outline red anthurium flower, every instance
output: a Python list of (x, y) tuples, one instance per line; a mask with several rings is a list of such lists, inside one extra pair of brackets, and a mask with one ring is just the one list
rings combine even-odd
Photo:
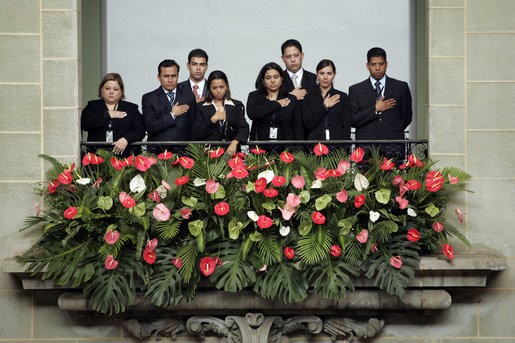
[(214, 271), (216, 267), (216, 263), (214, 259), (211, 257), (205, 257), (201, 259), (200, 264), (200, 268), (202, 273), (206, 276), (207, 276), (211, 275)]
[(104, 159), (98, 156), (93, 153), (88, 153), (83, 157), (82, 162), (82, 164), (85, 165), (92, 164), (97, 165), (105, 161), (104, 160)]
[(240, 167), (231, 171), (230, 173), (232, 176), (233, 177), (240, 179), (244, 178), (248, 176), (248, 172), (244, 167)]
[(179, 258), (172, 258), (172, 263), (177, 267), (175, 268), (180, 269), (182, 265), (183, 264), (181, 259)]
[(294, 156), (290, 153), (285, 151), (280, 154), (280, 158), (283, 162), (288, 163), (290, 163), (294, 161)]
[(100, 186), (100, 184), (103, 180), (102, 178), (98, 178), (92, 186), (92, 188), (96, 187), (98, 190)]
[(279, 187), (283, 185), (284, 184), (286, 180), (284, 176), (274, 176), (273, 180), (272, 178), (272, 183), (275, 187)]
[(296, 188), (298, 189), (302, 189), (303, 188), (305, 184), (305, 179), (300, 175), (296, 175), (298, 176), (293, 177), (291, 181), (292, 185)]
[(170, 219), (171, 214), (169, 210), (163, 203), (158, 203), (160, 204), (157, 204), (153, 211), (153, 215), (156, 220), (161, 221), (166, 221)]
[(402, 183), (403, 184), (399, 185), (400, 196), (403, 197), (404, 195), (409, 189), (406, 184)]
[(114, 259), (113, 255), (108, 255), (105, 261), (105, 268), (109, 270), (115, 269), (117, 267), (118, 263), (119, 262)]
[(371, 247), (371, 252), (373, 253), (377, 251), (378, 251), (377, 244), (378, 243), (373, 243)]
[(144, 260), (149, 264), (153, 264), (154, 263), (156, 259), (156, 253), (155, 255), (154, 251), (148, 250), (144, 250), (143, 255)]
[(322, 155), (323, 154), (328, 154), (329, 150), (324, 144), (318, 143), (314, 148), (314, 153), (318, 156)]
[(60, 174), (58, 176), (58, 181), (63, 184), (69, 184), (72, 182), (73, 178), (73, 177), (70, 170), (68, 169), (64, 169), (64, 171)]
[(351, 166), (351, 164), (347, 161), (344, 160), (340, 161), (338, 165), (337, 170), (341, 172), (341, 174), (345, 174)]
[(123, 206), (127, 208), (130, 208), (136, 205), (136, 203), (134, 199), (129, 195), (125, 192), (121, 191), (119, 195), (119, 199)]
[(451, 184), (457, 184), (459, 182), (459, 178), (458, 177), (454, 177), (449, 174), (448, 177), (450, 185)]
[(408, 166), (408, 163), (405, 163), (401, 165), (400, 164), (399, 169), (403, 170), (404, 169)]
[(145, 247), (145, 250), (152, 251), (156, 248), (158, 244), (158, 240), (155, 238), (151, 240), (147, 240), (147, 243)]
[(210, 153), (210, 158), (215, 158), (219, 157), (223, 155), (225, 151), (223, 148), (219, 147), (218, 148)]
[(342, 175), (342, 173), (338, 170), (332, 169), (328, 169), (326, 173), (328, 177), (338, 177)]
[(237, 156), (241, 158), (242, 159), (244, 159), (248, 156), (243, 152), (238, 152), (234, 154), (235, 158)]
[(409, 203), (409, 201), (401, 196), (398, 196), (394, 199), (399, 203), (400, 209), (405, 209)]
[(267, 183), (266, 178), (263, 177), (256, 180), (254, 186), (256, 192), (259, 193), (263, 192), (266, 188), (267, 187)]
[(340, 190), (342, 191), (336, 193), (336, 198), (339, 202), (344, 203), (348, 200), (348, 195), (345, 189)]
[(458, 208), (456, 208), (455, 211), (457, 215), (460, 222), (463, 223), (463, 215), (468, 213), (463, 212)]
[(413, 155), (410, 155), (408, 158), (408, 165), (411, 167), (423, 167), (424, 165), (424, 163), (422, 162)]
[(118, 240), (120, 236), (120, 234), (118, 231), (114, 230), (115, 231), (110, 230), (105, 234), (104, 238), (107, 243), (111, 245), (116, 243)]
[(354, 150), (350, 157), (351, 160), (357, 163), (361, 162), (363, 159), (364, 155), (364, 151), (362, 148), (358, 148)]
[(452, 246), (448, 244), (443, 244), (443, 252), (451, 261), (454, 257), (454, 252)]
[(55, 193), (57, 189), (57, 188), (60, 184), (61, 183), (57, 180), (54, 180), (50, 181), (48, 189), (50, 194)]
[(77, 192), (76, 187), (75, 189), (75, 185), (70, 185), (65, 189), (68, 191), (73, 192)]
[(144, 172), (148, 170), (150, 168), (151, 164), (148, 158), (140, 155), (140, 156), (135, 157), (135, 162), (134, 162), (137, 169)]
[(270, 189), (265, 189), (263, 192), (263, 194), (267, 197), (273, 198), (274, 197), (278, 195), (278, 191), (273, 188), (268, 188)]
[(414, 229), (410, 229), (407, 234), (407, 238), (409, 241), (414, 242), (418, 241), (420, 239), (420, 235), (419, 231), (413, 228)]
[(286, 258), (290, 259), (290, 260), (294, 258), (295, 253), (293, 248), (287, 247), (285, 247), (284, 250), (284, 254), (286, 257)]
[(147, 160), (150, 165), (151, 166), (157, 163), (157, 159), (156, 161), (155, 157), (151, 156), (149, 156), (148, 155)]
[(192, 213), (192, 210), (188, 208), (183, 208), (185, 209), (180, 210), (180, 213), (183, 219), (189, 219)]
[(383, 165), (381, 167), (382, 170), (393, 170), (394, 166), (394, 162), (393, 164), (392, 159), (388, 159), (384, 157), (383, 158)]
[(244, 161), (241, 157), (237, 156), (235, 156), (235, 157), (229, 160), (228, 163), (228, 164), (231, 169), (235, 169), (238, 168), (243, 167), (244, 163)]
[(401, 175), (396, 175), (394, 178), (394, 180), (392, 182), (393, 185), (395, 186), (399, 185), (404, 184), (404, 180)]
[(111, 165), (116, 169), (120, 171), (127, 164), (123, 161), (121, 161), (117, 159), (114, 157), (112, 157), (111, 160)]
[(368, 230), (365, 229), (360, 232), (361, 233), (356, 234), (356, 239), (361, 243), (366, 243), (368, 239)]
[(421, 183), (419, 181), (413, 180), (408, 180), (406, 183), (407, 188), (410, 190), (416, 190), (420, 188), (421, 187)]
[(218, 265), (223, 265), (223, 262), (218, 256), (214, 258), (215, 263)]
[(257, 145), (255, 149), (251, 149), (251, 152), (255, 154), (261, 154), (266, 152), (267, 151), (260, 149)]
[(426, 176), (426, 189), (431, 192), (435, 192), (439, 190), (442, 186), (445, 180), (441, 173), (438, 171), (431, 171), (433, 172), (429, 172)]
[(365, 195), (362, 194), (358, 196), (355, 199), (355, 207), (358, 208), (362, 206), (364, 204), (365, 200)]
[(77, 208), (72, 206), (73, 207), (70, 207), (64, 211), (64, 217), (68, 219), (71, 219), (75, 217), (78, 211)]
[(432, 224), (432, 228), (436, 231), (438, 232), (442, 232), (444, 228), (444, 224), (441, 222), (436, 222)]
[(318, 180), (324, 180), (329, 176), (326, 173), (327, 170), (325, 168), (321, 167), (319, 167), (315, 172), (315, 178)]
[(317, 224), (321, 224), (325, 223), (326, 219), (326, 217), (321, 213), (317, 211), (315, 211), (314, 213), (313, 211), (312, 218), (313, 222), (315, 222)]
[(222, 216), (226, 215), (229, 211), (230, 207), (229, 206), (226, 202), (220, 202), (214, 206), (214, 210), (216, 214)]
[(183, 156), (183, 157), (178, 158), (177, 162), (183, 167), (187, 169), (191, 169), (194, 165), (194, 160), (188, 157)]
[(402, 261), (401, 256), (392, 256), (390, 259), (390, 264), (395, 268), (400, 269), (402, 265)]
[(158, 155), (158, 159), (163, 160), (163, 159), (166, 160), (170, 159), (174, 156), (173, 155), (172, 153), (167, 151), (166, 149), (165, 152), (161, 153)]
[(188, 181), (189, 183), (189, 177), (185, 176), (181, 176), (183, 177), (180, 177), (175, 180), (175, 184), (178, 186), (180, 186), (186, 184)]
[(221, 184), (212, 179), (210, 179), (206, 181), (206, 185), (205, 186), (207, 193), (212, 194), (216, 193), (218, 190)]
[(160, 202), (161, 200), (161, 198), (158, 191), (156, 190), (154, 190), (154, 191), (148, 194), (148, 198), (156, 202)]
[(330, 250), (330, 253), (335, 257), (339, 256), (341, 253), (341, 248), (337, 245), (333, 245)]
[(272, 226), (273, 222), (274, 221), (270, 218), (264, 215), (260, 215), (257, 221), (258, 226), (262, 229), (268, 228), (268, 227)]
[(134, 155), (132, 155), (128, 157), (124, 160), (124, 165), (127, 166), (134, 165)]

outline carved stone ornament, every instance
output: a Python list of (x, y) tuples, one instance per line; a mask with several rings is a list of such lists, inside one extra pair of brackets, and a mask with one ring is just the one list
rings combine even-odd
[(201, 338), (211, 335), (223, 338), (223, 342), (230, 343), (262, 343), (266, 342), (277, 343), (285, 343), (290, 342), (289, 335), (302, 333), (307, 336), (317, 335), (323, 332), (329, 336), (333, 341), (344, 340), (351, 343), (354, 337), (365, 338), (371, 338), (379, 334), (384, 325), (384, 321), (376, 318), (370, 318), (368, 322), (358, 322), (352, 319), (339, 317), (328, 318), (324, 321), (316, 316), (297, 316), (284, 319), (279, 316), (266, 316), (261, 313), (248, 313), (244, 316), (226, 316), (225, 320), (212, 316), (192, 316), (185, 322), (179, 319), (160, 319), (153, 321), (141, 321), (137, 319), (132, 319), (123, 321), (125, 328), (136, 338), (161, 337), (170, 337), (174, 340), (180, 332), (185, 331)]

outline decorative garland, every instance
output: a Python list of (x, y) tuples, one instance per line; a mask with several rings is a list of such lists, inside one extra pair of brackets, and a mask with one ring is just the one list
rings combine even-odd
[[(455, 168), (432, 170), (434, 162), (430, 160), (421, 161), (411, 154), (406, 163), (397, 167), (393, 162), (372, 151), (372, 158), (365, 164), (363, 149), (358, 148), (349, 156), (342, 148), (331, 152), (322, 144), (316, 144), (314, 154), (282, 152), (276, 157), (256, 147), (249, 156), (239, 153), (231, 157), (221, 148), (211, 149), (203, 145), (190, 145), (187, 150), (188, 156), (175, 156), (168, 151), (155, 156), (145, 154), (120, 160), (103, 150), (85, 155), (81, 167), (67, 166), (48, 156), (40, 156), (54, 164), (47, 172), (49, 186), (40, 190), (45, 200), (44, 210), (26, 219), (24, 229), (35, 227), (41, 230), (40, 240), (18, 260), (35, 273), (43, 271), (42, 278), (73, 287), (81, 287), (95, 310), (112, 315), (123, 312), (133, 303), (138, 288), (156, 306), (169, 307), (193, 298), (200, 280), (207, 277), (216, 288), (232, 293), (251, 287), (259, 296), (287, 303), (299, 302), (306, 298), (310, 287), (324, 298), (338, 299), (354, 289), (352, 278), (363, 274), (388, 293), (402, 297), (418, 265), (420, 251), (441, 254), (452, 261), (453, 250), (446, 240), (454, 235), (469, 245), (465, 237), (446, 221), (443, 211), (447, 205), (449, 192), (461, 190), (469, 175)], [(460, 221), (463, 214), (456, 208)]]

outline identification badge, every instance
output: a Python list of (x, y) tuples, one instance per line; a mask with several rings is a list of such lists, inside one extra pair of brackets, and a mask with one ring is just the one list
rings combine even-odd
[(106, 142), (113, 142), (113, 131), (111, 130), (107, 130), (106, 133)]
[(326, 129), (325, 132), (325, 138), (326, 140), (330, 140), (330, 133), (329, 129)]
[(278, 135), (278, 128), (276, 127), (270, 127), (270, 131), (269, 138), (272, 139), (277, 139)]

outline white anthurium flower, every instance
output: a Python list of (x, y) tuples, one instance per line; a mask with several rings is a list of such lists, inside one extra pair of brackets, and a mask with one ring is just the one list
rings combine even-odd
[(199, 177), (195, 178), (193, 182), (196, 187), (198, 187), (202, 186), (206, 184), (206, 180), (201, 178), (197, 178)]
[(146, 189), (146, 186), (143, 178), (138, 173), (130, 182), (130, 188), (131, 192), (136, 193), (138, 193)]
[(82, 185), (86, 185), (90, 183), (90, 178), (80, 178), (76, 180), (76, 182)]
[(252, 211), (248, 211), (247, 214), (249, 218), (255, 222), (259, 219), (259, 216), (255, 213), (257, 212)]
[(159, 195), (161, 198), (162, 199), (166, 198), (167, 194), (167, 190), (164, 185), (161, 185), (156, 188), (158, 189), (156, 189), (159, 194)]
[(274, 170), (266, 170), (258, 174), (257, 178), (265, 178), (268, 184), (269, 183), (270, 183), (274, 177), (275, 175), (273, 171)]
[(322, 186), (322, 180), (318, 179), (317, 179), (312, 182), (311, 189), (320, 189)]
[(407, 214), (412, 217), (416, 217), (417, 215), (417, 214), (412, 208), (408, 208), (407, 210)]
[(279, 231), (279, 232), (283, 237), (288, 235), (290, 231), (290, 227), (288, 226), (281, 226), (281, 227)]
[(369, 186), (369, 182), (367, 178), (363, 175), (359, 173), (355, 175), (354, 185), (357, 190), (361, 192), (363, 190), (368, 188)]
[(374, 211), (371, 211), (369, 212), (370, 220), (375, 223), (380, 217), (380, 214), (379, 213)]

